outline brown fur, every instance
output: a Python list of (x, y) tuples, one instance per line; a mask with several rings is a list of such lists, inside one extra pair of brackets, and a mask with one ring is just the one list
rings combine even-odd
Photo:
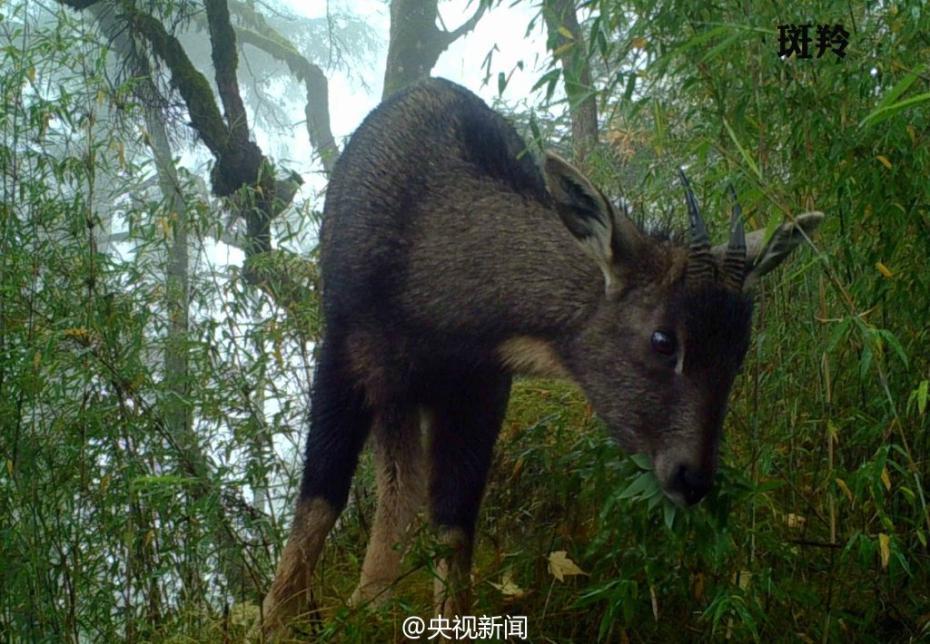
[(550, 343), (543, 340), (529, 337), (515, 337), (506, 341), (499, 347), (498, 352), (504, 364), (510, 368), (516, 373), (539, 377), (568, 378), (568, 373), (560, 362), (557, 353)]
[(264, 627), (269, 628), (286, 623), (308, 612), (312, 607), (312, 599), (310, 590), (312, 573), (326, 537), (338, 515), (323, 499), (311, 499), (298, 504), (288, 541), (279, 561), (273, 584), (263, 603)]
[(439, 560), (436, 566), (434, 585), (434, 614), (451, 619), (458, 615), (470, 615), (470, 574), (473, 542), (462, 529), (444, 529), (440, 534), (440, 543), (451, 551), (449, 555)]
[(378, 496), (378, 504), (359, 583), (350, 601), (353, 606), (368, 602), (379, 603), (390, 597), (389, 589), (398, 577), (409, 527), (425, 500), (427, 474), (421, 431), (420, 414), (414, 409), (394, 420), (381, 418), (375, 421), (373, 446)]

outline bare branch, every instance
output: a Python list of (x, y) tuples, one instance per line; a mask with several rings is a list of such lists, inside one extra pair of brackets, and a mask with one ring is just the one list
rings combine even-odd
[(448, 39), (446, 46), (473, 30), (483, 15), (487, 7), (483, 0), (479, 2), (479, 6), (475, 13), (459, 27), (452, 31), (444, 31), (443, 34)]
[[(305, 110), (308, 134), (311, 143), (318, 151), (327, 174), (331, 172), (339, 153), (330, 126), (328, 99), (328, 82), (321, 69), (297, 51), (292, 45), (265, 22), (264, 18), (242, 4), (243, 11), (252, 12), (244, 16), (256, 29), (237, 28), (237, 33), (242, 43), (256, 47), (276, 59), (285, 63), (294, 75), (306, 85), (307, 99)], [(238, 14), (241, 3), (234, 2), (233, 7)]]

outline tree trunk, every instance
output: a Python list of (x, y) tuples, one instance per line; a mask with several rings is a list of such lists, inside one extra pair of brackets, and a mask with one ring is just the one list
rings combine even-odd
[(450, 31), (437, 27), (438, 11), (438, 0), (391, 0), (391, 18), (389, 44), (382, 99), (419, 80), (427, 78), (442, 52), (453, 42), (474, 28), (487, 6), (485, 0), (481, 0), (475, 14), (456, 30)]
[(583, 162), (591, 150), (597, 143), (598, 129), (596, 96), (593, 90), (584, 37), (577, 16), (573, 0), (546, 0), (543, 9), (547, 26), (549, 47), (560, 62), (563, 70), (565, 90), (568, 98), (572, 129), (572, 139), (576, 161)]

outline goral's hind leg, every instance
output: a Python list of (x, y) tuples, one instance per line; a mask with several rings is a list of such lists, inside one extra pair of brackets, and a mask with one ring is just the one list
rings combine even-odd
[(311, 607), (310, 587), (311, 577), (326, 537), (346, 503), (351, 481), (359, 455), (370, 427), (372, 415), (363, 391), (349, 372), (347, 359), (341, 343), (329, 336), (323, 343), (311, 396), (310, 425), (302, 483), (293, 525), (285, 548), (280, 559), (272, 586), (263, 603), (263, 624), (267, 633), (287, 623)]
[(373, 447), (377, 481), (378, 503), (370, 539), (362, 569), (360, 581), (350, 600), (356, 606), (369, 601), (379, 603), (389, 597), (389, 589), (398, 577), (408, 530), (425, 497), (426, 477), (425, 460), (421, 437), (420, 412), (411, 406), (377, 415), (373, 430)]
[(506, 410), (511, 381), (509, 376), (491, 369), (480, 372), (470, 372), (460, 378), (451, 380), (436, 390), (430, 457), (431, 465), (429, 494), (433, 522), (438, 530), (441, 539), (451, 550), (450, 556), (438, 564), (434, 598), (436, 613), (451, 618), (456, 615), (467, 615), (470, 611), (470, 573), (476, 521), (490, 465), (494, 445)]

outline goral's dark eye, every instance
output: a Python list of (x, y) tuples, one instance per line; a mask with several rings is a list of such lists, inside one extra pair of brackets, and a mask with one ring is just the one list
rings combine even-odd
[(651, 337), (651, 342), (653, 350), (660, 354), (667, 356), (671, 356), (675, 354), (677, 346), (674, 336), (667, 332), (656, 330)]

